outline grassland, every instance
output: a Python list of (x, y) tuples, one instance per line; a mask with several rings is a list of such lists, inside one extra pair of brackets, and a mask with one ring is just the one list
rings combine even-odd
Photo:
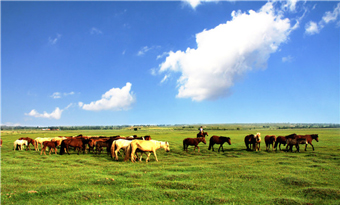
[[(143, 128), (137, 131), (121, 130), (33, 131), (27, 130), (2, 132), (3, 145), (1, 149), (1, 204), (8, 204), (328, 204), (340, 204), (340, 129), (286, 129), (282, 130), (268, 129), (244, 130), (208, 130), (210, 136), (215, 135), (231, 137), (232, 145), (224, 145), (225, 152), (217, 152), (217, 144), (214, 152), (208, 150), (208, 144), (200, 144), (201, 152), (193, 152), (193, 147), (189, 147), (189, 152), (183, 152), (182, 140), (187, 137), (194, 137), (198, 129), (179, 129), (172, 127), (163, 128)], [(29, 151), (13, 151), (13, 142), (20, 137), (28, 137), (32, 138), (77, 135), (130, 135), (135, 134), (139, 136), (148, 135), (157, 140), (168, 141), (172, 150), (168, 153), (163, 150), (157, 150), (159, 162), (157, 163), (152, 155), (150, 163), (140, 162), (136, 163), (124, 162), (120, 155), (118, 163), (105, 154), (97, 155), (92, 154), (78, 155), (72, 151), (70, 155), (50, 155), (45, 156), (33, 150)], [(300, 153), (291, 153), (280, 151), (265, 151), (265, 144), (261, 143), (261, 152), (246, 152), (243, 140), (245, 135), (260, 132), (263, 137), (268, 134), (281, 135), (287, 135), (292, 133), (303, 134), (319, 134), (319, 142), (313, 141), (315, 151), (308, 147), (306, 153), (303, 149)]]

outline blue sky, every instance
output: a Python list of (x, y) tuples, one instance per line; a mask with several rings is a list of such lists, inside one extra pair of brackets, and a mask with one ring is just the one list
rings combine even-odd
[(305, 2), (297, 1), (270, 2), (262, 1), (223, 1), (208, 2), (198, 1), (156, 1), (50, 2), (1, 2), (1, 125), (27, 125), (32, 126), (164, 124), (267, 123), (287, 122), (296, 123), (339, 123), (339, 51), (340, 5), (339, 1), (321, 2), (309, 1)]

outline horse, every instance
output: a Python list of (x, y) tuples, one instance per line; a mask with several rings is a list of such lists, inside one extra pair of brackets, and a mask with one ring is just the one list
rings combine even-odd
[(300, 139), (306, 139), (308, 143), (306, 143), (305, 147), (305, 152), (306, 150), (307, 146), (309, 143), (312, 147), (313, 151), (314, 151), (314, 146), (312, 145), (312, 141), (313, 139), (317, 141), (318, 142), (319, 142), (318, 138), (318, 134), (313, 134), (309, 135), (297, 135), (297, 138)]
[(199, 132), (197, 135), (197, 138), (202, 137), (209, 136), (207, 132), (202, 132), (204, 133)]
[[(104, 137), (106, 138), (104, 138), (94, 137), (96, 138), (90, 138), (88, 143), (89, 147), (89, 151), (90, 153), (92, 149), (93, 153), (94, 153), (94, 148), (96, 145), (98, 141), (105, 141), (111, 138)], [(97, 151), (96, 152), (97, 154)]]
[(274, 142), (276, 142), (276, 137), (275, 135), (271, 135), (270, 137), (270, 135), (266, 135), (265, 137), (266, 151), (268, 151), (270, 147), (271, 144), (272, 146), (272, 151), (274, 148)]
[[(294, 144), (296, 148), (299, 153), (299, 144), (305, 144), (307, 145), (308, 143), (306, 139), (304, 138), (287, 138), (286, 145), (287, 143), (286, 150), (287, 151), (291, 151), (292, 153), (292, 148)], [(289, 146), (289, 150), (287, 149)]]
[(107, 149), (108, 145), (108, 141), (111, 139), (108, 139), (104, 140), (98, 140), (96, 143), (96, 153), (97, 155), (99, 150), (99, 154), (101, 154), (102, 148), (102, 147), (106, 147)]
[[(246, 146), (248, 151), (252, 150), (251, 147), (253, 144), (253, 150), (258, 151), (260, 150), (260, 145), (261, 139), (260, 135), (262, 134), (258, 133), (255, 135), (251, 134), (246, 136), (244, 140)], [(248, 146), (249, 145), (251, 146)]]
[(2, 142), (3, 142), (1, 138), (0, 139), (0, 147), (2, 147)]
[(43, 147), (41, 151), (41, 154), (39, 155), (42, 155), (43, 150), (45, 155), (46, 155), (46, 147), (49, 147), (50, 150), (49, 155), (51, 154), (52, 149), (54, 149), (56, 155), (57, 153), (57, 149), (58, 141), (49, 141), (51, 142), (47, 141), (44, 141), (43, 143)]
[(19, 150), (23, 150), (23, 146), (28, 146), (28, 141), (26, 140), (16, 140), (14, 143), (14, 150), (16, 150), (18, 146), (21, 147), (17, 149)]
[(70, 156), (69, 151), (69, 146), (75, 147), (75, 149), (78, 148), (78, 156), (81, 149), (83, 149), (83, 155), (85, 152), (85, 147), (83, 141), (83, 139), (80, 139), (75, 138), (71, 139), (67, 139), (62, 141), (60, 151), (60, 155), (64, 154), (65, 152), (65, 147), (67, 152)]
[(274, 148), (277, 152), (277, 146), (279, 143), (279, 150), (281, 150), (280, 146), (282, 145), (280, 144), (286, 145), (287, 139), (289, 138), (294, 139), (296, 135), (294, 132), (293, 134), (286, 136), (279, 136), (277, 137), (275, 143)]
[(41, 148), (43, 147), (43, 144), (42, 143), (45, 141), (51, 141), (51, 138), (41, 138), (39, 137), (35, 139), (35, 151), (39, 151), (39, 144), (41, 144)]
[[(118, 160), (118, 152), (121, 150), (119, 149), (124, 149), (124, 152), (126, 152), (126, 148), (129, 146), (132, 141), (133, 140), (127, 139), (117, 139), (112, 142), (111, 149), (111, 158), (115, 158), (117, 162)], [(148, 135), (140, 138), (138, 139), (140, 140), (151, 140), (151, 137)], [(135, 138), (133, 139), (137, 139), (139, 138)], [(126, 153), (125, 154), (126, 156)]]
[(220, 144), (220, 146), (218, 150), (219, 153), (221, 147), (223, 152), (224, 152), (223, 145), (226, 141), (229, 145), (231, 145), (231, 141), (229, 137), (217, 136), (215, 135), (210, 138), (210, 139), (208, 151), (209, 150), (212, 148), (212, 151), (214, 151), (214, 147), (213, 149), (214, 144)]
[(197, 146), (198, 149), (198, 153), (199, 151), (199, 147), (197, 145), (201, 142), (203, 142), (205, 145), (206, 143), (205, 137), (199, 137), (197, 138), (187, 138), (183, 140), (183, 149), (184, 151), (188, 151), (188, 146), (190, 145), (195, 146), (194, 148), (194, 152)]
[(30, 144), (32, 144), (34, 148), (34, 141), (35, 143), (34, 139), (32, 139), (28, 137), (24, 138), (19, 138), (19, 140), (27, 140), (28, 144), (27, 148), (26, 146), (26, 152), (28, 147), (30, 151)]
[[(148, 152), (146, 162), (148, 162), (152, 151), (153, 153), (157, 162), (158, 162), (158, 159), (156, 154), (156, 150), (161, 148), (165, 148), (163, 149), (167, 152), (171, 151), (170, 150), (169, 144), (170, 143), (166, 142), (151, 140), (133, 140), (127, 148), (126, 154), (125, 157), (125, 161), (129, 159), (131, 156), (131, 162), (134, 162), (135, 160), (135, 155), (136, 151), (142, 152), (143, 153)], [(140, 162), (141, 160), (143, 158), (140, 158)]]

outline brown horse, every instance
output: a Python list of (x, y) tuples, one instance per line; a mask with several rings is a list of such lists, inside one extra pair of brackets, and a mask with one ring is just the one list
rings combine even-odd
[(199, 132), (197, 135), (197, 138), (202, 137), (209, 136), (207, 132), (202, 132), (204, 133)]
[[(306, 139), (304, 138), (287, 138), (287, 142), (286, 151), (291, 151), (292, 153), (292, 147), (295, 145), (296, 148), (299, 153), (299, 144), (305, 144), (307, 145), (308, 143)], [(287, 149), (289, 146), (289, 150)]]
[(198, 149), (198, 153), (199, 151), (199, 147), (197, 145), (201, 142), (203, 142), (205, 145), (206, 143), (205, 137), (200, 137), (198, 138), (187, 138), (183, 140), (183, 149), (184, 151), (188, 151), (188, 146), (190, 145), (195, 146), (194, 150), (194, 152), (197, 146)]
[[(252, 150), (259, 151), (260, 149), (260, 144), (261, 140), (260, 133), (258, 133), (255, 135), (251, 134), (246, 136), (244, 140), (246, 146), (248, 151)], [(253, 145), (253, 150), (251, 146)]]
[(28, 142), (28, 146), (26, 148), (26, 152), (28, 147), (30, 151), (30, 144), (32, 144), (33, 148), (35, 143), (34, 139), (32, 139), (28, 137), (25, 138), (19, 138), (19, 140), (26, 140)]
[(52, 141), (54, 142), (50, 141), (51, 142), (47, 141), (44, 141), (43, 143), (43, 147), (41, 151), (41, 154), (39, 155), (42, 155), (43, 150), (45, 155), (46, 155), (46, 147), (49, 147), (50, 150), (49, 155), (51, 154), (52, 149), (54, 149), (56, 155), (57, 153), (57, 149), (58, 141)]
[(62, 141), (60, 151), (60, 155), (64, 154), (65, 152), (65, 147), (67, 152), (70, 156), (69, 151), (69, 146), (71, 146), (75, 148), (75, 149), (78, 148), (78, 156), (81, 149), (83, 149), (83, 155), (85, 152), (85, 147), (82, 139), (72, 138), (74, 139), (67, 139)]
[(274, 148), (277, 152), (277, 146), (279, 143), (279, 149), (281, 152), (281, 147), (280, 149), (281, 144), (286, 145), (286, 144), (288, 138), (294, 139), (296, 135), (295, 133), (287, 136), (279, 136), (277, 137), (275, 143)]
[(215, 135), (210, 138), (210, 139), (208, 151), (209, 150), (212, 148), (212, 151), (214, 151), (214, 147), (213, 149), (214, 144), (220, 144), (220, 146), (218, 150), (219, 153), (221, 147), (223, 152), (224, 152), (223, 145), (226, 141), (229, 145), (231, 145), (231, 141), (229, 137), (217, 136)]
[(265, 137), (266, 151), (268, 151), (270, 147), (271, 144), (272, 147), (272, 151), (274, 148), (274, 144), (276, 141), (276, 137), (275, 135), (269, 136), (271, 135), (266, 135)]
[(313, 139), (317, 141), (318, 142), (319, 142), (318, 138), (318, 134), (312, 134), (310, 135), (297, 135), (297, 139), (306, 139), (307, 141), (306, 145), (305, 146), (305, 152), (306, 150), (307, 146), (309, 143), (312, 147), (314, 152), (314, 146), (312, 145), (312, 141)]

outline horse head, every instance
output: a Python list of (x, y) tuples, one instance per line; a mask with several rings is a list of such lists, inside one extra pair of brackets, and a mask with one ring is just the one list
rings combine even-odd
[(170, 152), (170, 150), (169, 143), (168, 142), (162, 143), (160, 144), (163, 144), (163, 147), (166, 152)]
[(318, 138), (318, 134), (313, 134), (311, 135), (312, 139), (314, 139), (318, 142), (319, 142)]
[(202, 141), (205, 145), (206, 143), (205, 137), (202, 137), (201, 139), (201, 143)]
[(227, 137), (227, 142), (230, 146), (231, 145), (231, 141), (230, 137)]

